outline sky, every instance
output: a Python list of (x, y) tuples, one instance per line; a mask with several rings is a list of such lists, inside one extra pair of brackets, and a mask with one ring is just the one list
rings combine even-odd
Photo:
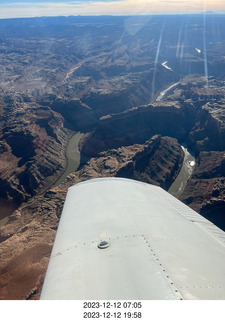
[(186, 13), (201, 13), (207, 11), (213, 11), (217, 13), (225, 13), (225, 0), (82, 0), (69, 0), (65, 1), (61, 0), (0, 0), (0, 19), (9, 18), (27, 17), (48, 16), (58, 16), (81, 15), (125, 15), (148, 14), (171, 14), (175, 13), (179, 14)]

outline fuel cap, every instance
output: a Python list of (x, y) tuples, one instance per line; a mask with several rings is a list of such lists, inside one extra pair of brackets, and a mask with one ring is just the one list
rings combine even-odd
[(98, 244), (98, 248), (101, 249), (105, 249), (109, 247), (111, 245), (106, 241), (102, 241)]

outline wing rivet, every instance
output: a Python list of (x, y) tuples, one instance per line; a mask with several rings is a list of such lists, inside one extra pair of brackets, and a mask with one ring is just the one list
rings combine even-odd
[(105, 249), (109, 247), (111, 245), (106, 241), (102, 241), (98, 244), (98, 248), (101, 249)]

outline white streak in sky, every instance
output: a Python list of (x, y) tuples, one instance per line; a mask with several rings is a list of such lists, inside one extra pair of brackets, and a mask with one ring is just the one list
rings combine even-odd
[(180, 52), (182, 49), (181, 41), (182, 31), (182, 25), (179, 30), (178, 38), (177, 47), (176, 54), (176, 58), (179, 58), (180, 54)]
[(184, 46), (185, 40), (185, 28), (187, 28), (187, 22), (185, 22), (185, 26), (183, 22), (181, 26), (180, 27), (178, 37), (177, 47), (176, 54), (176, 58), (180, 60), (180, 62), (181, 64), (184, 56), (184, 52), (185, 44)]
[(199, 53), (201, 53), (201, 50), (197, 48), (194, 49)]
[(161, 45), (164, 29), (164, 23), (161, 30), (161, 31), (159, 40), (157, 48), (156, 55), (154, 63), (154, 69), (153, 73), (152, 86), (152, 100), (153, 100), (155, 88), (155, 83), (156, 73), (158, 61)]
[(170, 68), (167, 64), (168, 61), (166, 61), (161, 64), (161, 65), (167, 69), (171, 71), (173, 71), (172, 68)]
[(207, 59), (206, 42), (206, 15), (204, 12), (203, 17), (203, 46), (204, 62), (204, 68), (205, 74), (206, 86), (208, 90), (208, 63)]

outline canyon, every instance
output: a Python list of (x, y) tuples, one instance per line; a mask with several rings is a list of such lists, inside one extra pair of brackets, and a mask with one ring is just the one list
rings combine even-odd
[[(67, 17), (0, 20), (0, 54), (2, 65), (0, 72), (0, 242), (0, 299), (39, 299), (43, 281), (67, 191), (70, 186), (84, 180), (101, 177), (124, 177), (159, 185), (167, 191), (177, 178), (185, 155), (180, 145), (185, 144), (195, 157), (195, 166), (180, 199), (225, 231), (225, 99), (224, 56), (225, 38), (224, 33), (225, 19), (223, 15), (207, 17), (206, 31), (207, 36), (203, 44), (203, 20), (201, 15), (189, 16), (121, 17)], [(66, 170), (68, 159), (68, 142), (77, 132), (82, 132), (79, 137), (79, 147), (81, 154), (79, 167), (56, 183)], [(77, 145), (73, 145), (71, 150), (77, 151)], [(208, 65), (205, 69), (206, 52)]]

